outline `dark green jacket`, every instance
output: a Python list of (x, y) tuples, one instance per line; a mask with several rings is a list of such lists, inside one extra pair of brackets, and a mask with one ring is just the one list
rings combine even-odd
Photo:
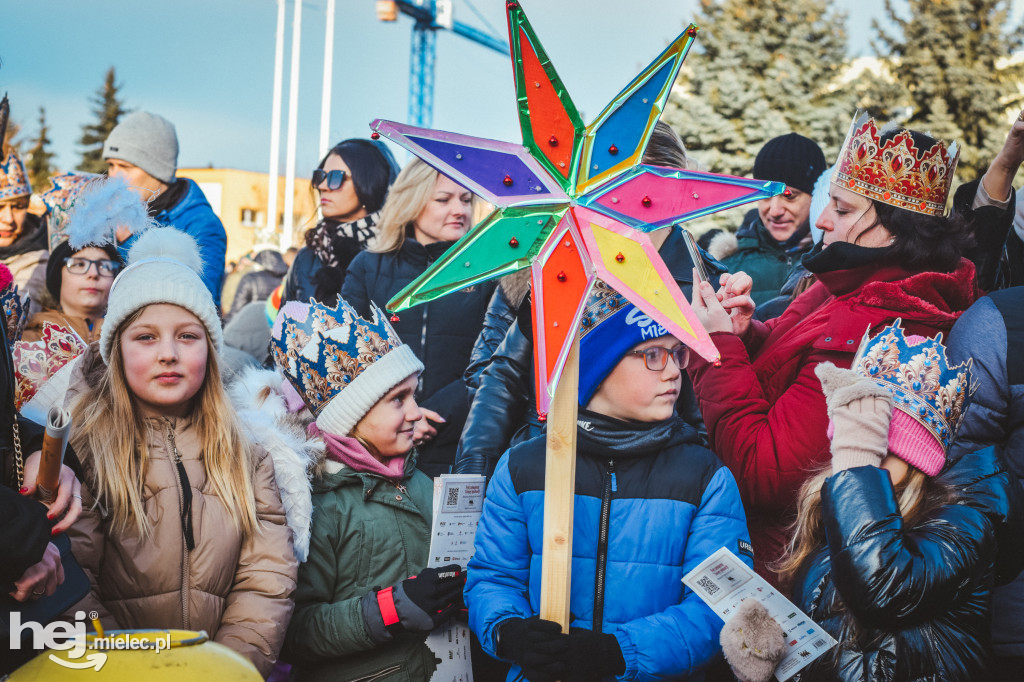
[(736, 233), (734, 246), (727, 243), (732, 240), (723, 234), (715, 238), (709, 248), (710, 253), (717, 258), (733, 273), (742, 271), (750, 275), (753, 281), (752, 298), (757, 306), (778, 296), (792, 269), (799, 264), (801, 257), (811, 248), (810, 240), (804, 248), (787, 250), (769, 234), (755, 209), (746, 215), (743, 223)]
[(391, 642), (378, 644), (368, 635), (359, 601), (370, 591), (399, 583), (426, 567), (429, 549), (433, 491), (432, 481), (416, 469), (412, 455), (406, 462), (406, 477), (400, 489), (388, 480), (329, 461), (330, 471), (314, 482), (312, 527), (308, 560), (299, 567), (296, 607), (288, 629), (283, 658), (295, 665), (295, 681), (330, 680), (334, 682), (368, 680), (375, 682), (428, 682), (436, 666), (434, 656), (424, 643), (425, 634), (401, 633)]

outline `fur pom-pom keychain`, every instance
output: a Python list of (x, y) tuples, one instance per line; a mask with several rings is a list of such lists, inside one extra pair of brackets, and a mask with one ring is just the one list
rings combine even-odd
[(136, 235), (158, 225), (148, 214), (148, 205), (119, 177), (109, 177), (91, 182), (84, 188), (69, 210), (66, 229), (70, 246), (76, 251), (87, 246), (101, 246), (115, 242), (115, 232), (118, 227), (125, 227)]

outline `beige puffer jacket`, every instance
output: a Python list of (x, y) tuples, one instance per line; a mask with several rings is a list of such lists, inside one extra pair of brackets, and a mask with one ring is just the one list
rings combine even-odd
[(46, 249), (23, 252), (22, 253), (10, 256), (3, 260), (11, 272), (19, 291), (19, 295), (23, 298), (27, 295), (31, 297), (33, 311), (43, 310), (48, 292), (46, 286), (46, 272), (49, 253)]
[[(150, 458), (144, 483), (144, 502), (153, 533), (151, 538), (142, 538), (133, 527), (121, 534), (115, 532), (94, 500), (90, 486), (92, 458), (86, 447), (76, 448), (87, 474), (82, 489), (84, 512), (69, 532), (74, 554), (93, 582), (93, 592), (71, 610), (98, 611), (104, 628), (180, 628), (206, 631), (212, 639), (248, 657), (265, 677), (269, 674), (280, 650), (293, 608), (298, 563), (292, 551), (292, 532), (287, 525), (270, 455), (260, 449), (254, 489), (261, 532), (245, 543), (207, 477), (195, 431), (188, 419), (147, 419)], [(195, 548), (187, 551), (182, 521), (182, 490), (174, 459), (175, 445), (185, 469), (192, 492), (191, 515)]]

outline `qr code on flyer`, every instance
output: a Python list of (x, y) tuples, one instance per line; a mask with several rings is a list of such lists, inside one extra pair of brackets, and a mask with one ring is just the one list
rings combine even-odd
[(450, 507), (454, 507), (458, 506), (460, 489), (454, 486), (448, 488), (447, 491), (446, 506)]
[(720, 589), (716, 583), (707, 576), (703, 576), (696, 581), (697, 586), (703, 590), (707, 596), (711, 597), (717, 594)]

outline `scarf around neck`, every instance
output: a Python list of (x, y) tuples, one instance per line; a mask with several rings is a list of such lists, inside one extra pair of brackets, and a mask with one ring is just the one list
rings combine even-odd
[(307, 238), (307, 244), (316, 254), (324, 266), (331, 268), (339, 267), (340, 263), (334, 245), (335, 239), (339, 237), (355, 239), (363, 250), (376, 246), (378, 236), (375, 228), (379, 221), (380, 213), (374, 212), (352, 222), (340, 222), (328, 219), (321, 220), (311, 231)]
[(341, 463), (358, 472), (373, 474), (394, 482), (402, 481), (405, 471), (405, 455), (399, 455), (388, 458), (384, 464), (372, 456), (369, 452), (356, 438), (332, 435), (319, 429), (314, 421), (307, 428), (310, 435), (322, 437), (326, 445), (326, 455), (328, 459)]
[(642, 457), (665, 449), (672, 443), (686, 436), (682, 433), (685, 422), (676, 415), (659, 422), (644, 423), (623, 421), (580, 407), (578, 411), (577, 424), (577, 435), (580, 451), (599, 457), (628, 458)]

